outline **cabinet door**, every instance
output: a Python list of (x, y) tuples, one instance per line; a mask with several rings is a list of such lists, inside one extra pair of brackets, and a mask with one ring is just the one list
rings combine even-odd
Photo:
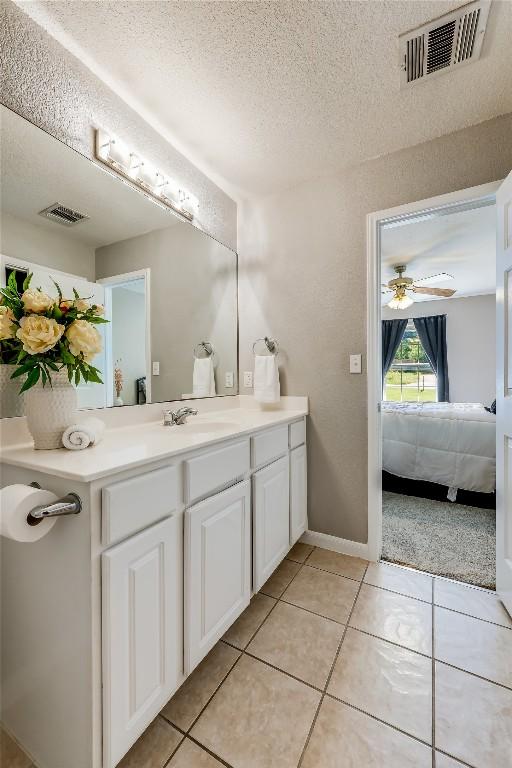
[(307, 528), (307, 463), (306, 446), (303, 445), (291, 451), (290, 456), (290, 544), (293, 545)]
[(174, 691), (182, 673), (182, 579), (181, 518), (171, 517), (132, 537), (102, 554), (102, 606), (103, 724), (104, 768), (113, 768), (161, 709)]
[(219, 639), (249, 603), (250, 597), (250, 484), (246, 481), (197, 504), (185, 511), (185, 671), (188, 675)]
[(253, 491), (254, 495), (253, 504), (253, 587), (255, 591), (259, 590), (289, 550), (290, 532), (289, 487), (289, 460), (286, 456), (254, 474), (253, 479)]

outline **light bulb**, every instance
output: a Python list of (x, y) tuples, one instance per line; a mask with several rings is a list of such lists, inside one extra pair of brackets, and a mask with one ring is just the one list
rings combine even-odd
[(411, 298), (404, 293), (403, 295), (399, 295), (394, 297), (387, 305), (389, 308), (394, 309), (400, 310), (401, 309), (405, 309), (411, 306), (415, 302)]

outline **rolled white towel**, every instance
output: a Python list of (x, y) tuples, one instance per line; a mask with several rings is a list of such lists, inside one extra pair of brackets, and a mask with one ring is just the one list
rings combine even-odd
[(101, 441), (105, 428), (105, 423), (99, 419), (94, 417), (84, 417), (82, 420), (71, 425), (64, 431), (62, 438), (62, 443), (65, 448), (71, 450), (82, 450)]

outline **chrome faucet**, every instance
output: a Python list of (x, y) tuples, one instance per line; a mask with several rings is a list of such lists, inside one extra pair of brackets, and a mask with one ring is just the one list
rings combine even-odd
[(182, 425), (186, 423), (186, 418), (190, 415), (197, 415), (198, 411), (187, 406), (178, 409), (175, 413), (171, 410), (164, 410), (164, 418), (163, 425), (166, 426)]

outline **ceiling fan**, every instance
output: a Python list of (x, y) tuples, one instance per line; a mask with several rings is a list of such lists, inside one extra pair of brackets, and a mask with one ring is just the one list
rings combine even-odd
[(394, 269), (398, 276), (391, 280), (386, 284), (381, 285), (383, 289), (382, 293), (392, 292), (394, 294), (387, 306), (393, 309), (406, 309), (414, 303), (414, 298), (410, 296), (408, 292), (415, 294), (423, 294), (447, 298), (451, 297), (456, 293), (456, 289), (436, 288), (431, 283), (442, 282), (453, 279), (453, 276), (446, 273), (440, 273), (420, 279), (415, 279), (405, 276), (406, 265), (395, 265)]

